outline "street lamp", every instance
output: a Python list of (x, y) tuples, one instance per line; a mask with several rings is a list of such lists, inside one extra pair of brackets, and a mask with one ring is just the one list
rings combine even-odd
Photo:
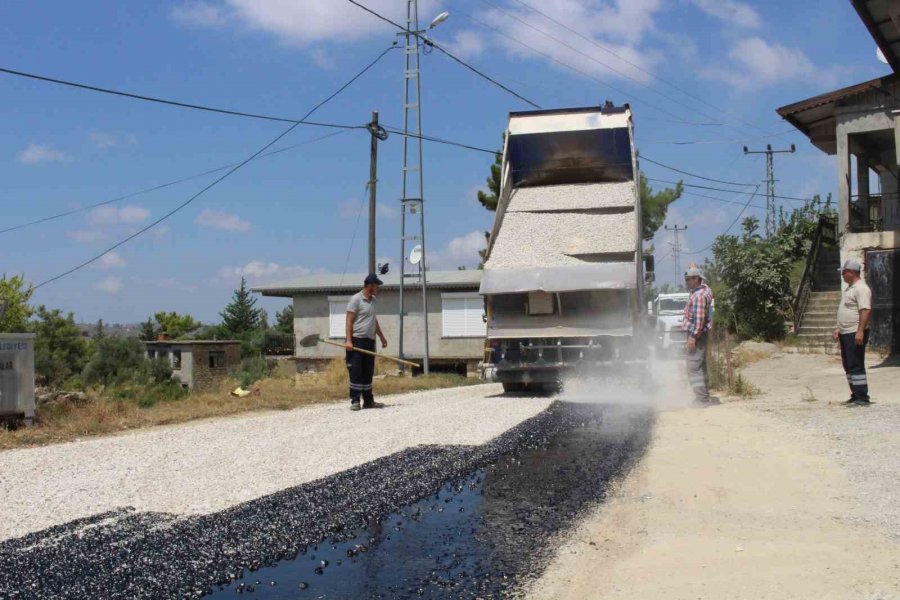
[(429, 25), (428, 30), (432, 29), (436, 27), (445, 21), (450, 17), (449, 12), (445, 11), (436, 16)]

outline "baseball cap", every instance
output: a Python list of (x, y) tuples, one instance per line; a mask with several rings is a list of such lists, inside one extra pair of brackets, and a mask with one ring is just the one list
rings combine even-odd
[(859, 261), (855, 259), (850, 258), (845, 261), (843, 265), (839, 270), (840, 271), (848, 270), (857, 272), (861, 272), (861, 265)]
[(699, 268), (695, 267), (689, 267), (685, 272), (684, 276), (686, 277), (694, 277), (694, 276), (702, 278), (703, 277), (702, 273)]
[(364, 285), (374, 284), (381, 285), (383, 284), (383, 281), (379, 279), (377, 275), (372, 273), (366, 276), (364, 281)]

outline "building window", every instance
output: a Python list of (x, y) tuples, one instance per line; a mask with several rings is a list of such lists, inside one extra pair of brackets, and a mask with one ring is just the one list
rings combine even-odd
[(148, 349), (148, 350), (147, 354), (149, 359), (151, 360), (155, 359), (156, 355), (156, 350), (154, 349)]
[(173, 350), (172, 357), (172, 364), (174, 370), (180, 370), (182, 365), (182, 350)]
[(448, 338), (461, 337), (486, 337), (486, 327), (483, 319), (484, 309), (483, 299), (478, 294), (470, 293), (444, 293), (442, 297), (442, 337)]
[(210, 369), (225, 368), (225, 352), (221, 350), (211, 350), (208, 355), (209, 367)]
[(349, 296), (328, 296), (329, 310), (329, 330), (328, 334), (330, 338), (337, 338), (344, 339), (346, 330), (346, 313), (347, 305), (351, 297)]

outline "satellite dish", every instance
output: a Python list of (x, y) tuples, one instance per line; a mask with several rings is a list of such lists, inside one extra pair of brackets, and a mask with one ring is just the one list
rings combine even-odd
[(876, 55), (879, 61), (880, 61), (885, 64), (888, 64), (888, 61), (880, 48), (876, 46)]
[(416, 245), (411, 251), (409, 257), (409, 262), (414, 265), (416, 265), (420, 263), (422, 259), (422, 245)]

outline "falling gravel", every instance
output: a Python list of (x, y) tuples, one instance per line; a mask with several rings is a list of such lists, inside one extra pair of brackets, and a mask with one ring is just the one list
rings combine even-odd
[[(225, 585), (224, 594), (255, 593), (272, 598), (384, 598), (407, 597), (461, 598), (492, 597), (511, 593), (545, 561), (548, 541), (604, 496), (607, 482), (631, 466), (648, 442), (651, 419), (649, 410), (559, 403), (479, 446), (416, 446), (310, 483), (289, 488), (209, 515), (183, 517), (130, 510), (109, 511), (0, 543), (0, 598), (199, 598)], [(373, 567), (385, 577), (378, 589), (362, 586)], [(411, 544), (418, 560), (407, 560), (397, 549)], [(221, 486), (241, 486), (242, 475), (220, 481)], [(463, 517), (451, 520), (427, 515), (444, 515), (450, 507)], [(431, 529), (417, 529), (418, 522), (430, 524)], [(435, 566), (421, 568), (430, 560)]]

